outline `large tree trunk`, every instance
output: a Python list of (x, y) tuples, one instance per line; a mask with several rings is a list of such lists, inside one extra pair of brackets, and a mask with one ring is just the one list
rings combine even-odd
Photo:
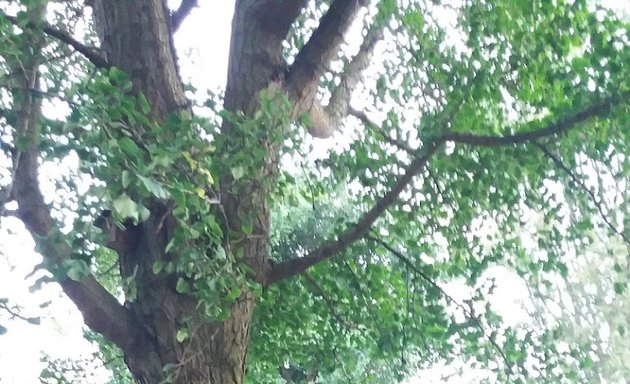
[[(386, 22), (374, 22), (358, 52), (341, 73), (325, 109), (316, 99), (319, 80), (339, 51), (344, 35), (361, 7), (367, 6), (367, 0), (336, 0), (322, 3), (329, 4), (317, 27), (288, 66), (282, 56), (282, 46), (290, 27), (309, 0), (237, 0), (232, 27), (228, 75), (223, 107), (238, 117), (255, 118), (260, 105), (260, 91), (279, 92), (290, 101), (291, 110), (274, 122), (238, 125), (227, 118), (216, 138), (213, 165), (219, 164), (218, 186), (208, 186), (219, 198), (217, 220), (222, 221), (223, 247), (235, 262), (247, 264), (252, 279), (264, 286), (299, 273), (338, 254), (368, 234), (374, 223), (418, 177), (433, 154), (447, 142), (485, 147), (515, 146), (558, 135), (594, 116), (606, 116), (610, 108), (623, 102), (621, 94), (546, 126), (522, 130), (512, 135), (494, 136), (448, 131), (461, 106), (460, 100), (451, 112), (451, 98), (442, 112), (428, 115), (430, 124), (420, 132), (422, 147), (415, 151), (404, 143), (399, 147), (410, 154), (408, 166), (374, 204), (357, 218), (356, 222), (314, 248), (272, 265), (269, 260), (270, 209), (268, 200), (275, 186), (280, 144), (292, 119), (307, 111), (310, 115), (310, 133), (319, 137), (330, 137), (338, 121), (348, 113), (350, 94), (358, 82)], [(191, 223), (174, 214), (173, 201), (143, 198), (141, 203), (151, 211), (148, 219), (138, 224), (126, 223), (126, 228), (110, 227), (114, 235), (106, 244), (119, 253), (120, 275), (136, 287), (124, 306), (91, 275), (83, 277), (73, 274), (58, 278), (60, 285), (84, 316), (85, 324), (121, 348), (133, 376), (141, 383), (194, 383), (239, 384), (243, 382), (255, 296), (244, 288), (223, 322), (210, 322), (204, 310), (204, 301), (177, 291), (178, 272), (154, 271), (153, 266), (175, 261), (188, 250), (201, 250), (192, 235), (180, 248), (166, 252), (175, 231)], [(32, 96), (38, 93), (38, 70), (44, 57), (38, 48), (45, 47), (44, 33), (71, 46), (99, 68), (118, 67), (132, 79), (134, 92), (145, 95), (150, 105), (150, 118), (161, 123), (174, 114), (184, 116), (192, 113), (183, 91), (171, 35), (183, 18), (179, 11), (171, 15), (164, 0), (91, 0), (105, 58), (67, 33), (44, 23), (46, 0), (22, 2), (28, 19), (0, 14), (23, 31), (16, 46), (25, 57), (14, 56), (13, 47), (6, 63), (14, 74), (12, 113), (15, 147), (10, 150), (13, 161), (13, 185), (0, 193), (18, 202), (17, 215), (34, 236), (49, 266), (65, 271), (64, 261), (79, 262), (69, 241), (59, 241), (59, 229), (38, 187), (38, 168), (41, 158), (40, 99)], [(152, 137), (150, 128), (131, 123), (132, 117), (123, 133), (147, 147), (167, 141), (169, 137)], [(258, 157), (247, 166), (246, 175), (234, 176), (230, 166), (244, 157), (255, 152)], [(368, 127), (378, 126), (358, 110), (354, 114)], [(182, 0), (184, 15), (198, 0)], [(212, 253), (218, 236), (202, 246)], [(190, 332), (184, 341), (177, 334), (184, 326)], [(168, 177), (179, 177), (176, 168)], [(211, 44), (213, 36), (203, 36)], [(186, 220), (204, 220), (197, 216)]]
[[(164, 205), (156, 202), (150, 208), (152, 212), (150, 218), (139, 227), (127, 229), (129, 237), (135, 239), (133, 247), (119, 247), (122, 276), (128, 276), (135, 272), (137, 296), (133, 302), (127, 304), (133, 315), (147, 330), (146, 337), (139, 337), (124, 354), (132, 374), (142, 383), (159, 383), (165, 376), (163, 366), (169, 366), (170, 379), (177, 383), (242, 383), (244, 378), (245, 361), (254, 301), (252, 296), (246, 293), (233, 305), (229, 319), (221, 323), (208, 323), (198, 311), (196, 299), (176, 293), (174, 276), (154, 276), (151, 265), (157, 260), (166, 260), (173, 256), (164, 252), (171, 226), (160, 224), (160, 217), (169, 216)], [(98, 31), (109, 63), (125, 71), (132, 79), (136, 91), (145, 94), (151, 106), (153, 118), (163, 122), (170, 113), (188, 113), (173, 49), (169, 13), (162, 0), (137, 0), (119, 2), (103, 1), (97, 2), (95, 11)], [(251, 113), (257, 108), (259, 93), (282, 69), (281, 45), (289, 24), (278, 27), (277, 20), (257, 20), (256, 1), (239, 1), (236, 6), (230, 54), (230, 66), (225, 101), (227, 110)], [(267, 207), (267, 190), (257, 183), (238, 184), (227, 175), (221, 178), (222, 196), (228, 196), (223, 203), (230, 226), (230, 238), (248, 238), (230, 245), (233, 251), (242, 250), (244, 258), (257, 274), (264, 274), (268, 253), (269, 211)], [(184, 318), (196, 318), (190, 338), (183, 343), (179, 343), (176, 338), (177, 331), (184, 325)], [(245, 213), (255, 212), (253, 232), (257, 235), (248, 237), (238, 233)], [(259, 171), (266, 174), (273, 173), (276, 155), (270, 149), (269, 158)], [(223, 132), (228, 135), (233, 131), (230, 126), (224, 125)]]
[[(253, 161), (244, 177), (235, 178), (228, 166), (219, 177), (220, 215), (223, 222), (224, 248), (253, 272), (251, 278), (264, 285), (298, 273), (331, 256), (359, 238), (388, 204), (380, 204), (360, 223), (360, 227), (314, 250), (312, 254), (272, 266), (269, 262), (269, 239), (270, 217), (268, 202), (277, 172), (279, 143), (291, 117), (313, 109), (318, 81), (341, 44), (343, 35), (363, 1), (356, 0), (336, 0), (321, 21), (321, 25), (288, 69), (282, 55), (282, 45), (291, 25), (308, 0), (285, 1), (271, 0), (237, 0), (233, 23), (225, 106), (228, 111), (252, 117), (259, 107), (261, 90), (281, 91), (294, 105), (281, 121), (247, 128), (257, 132), (243, 132), (243, 128), (224, 121), (215, 154), (217, 161), (264, 147), (264, 156)], [(126, 223), (125, 229), (109, 226), (114, 233), (106, 245), (118, 252), (121, 277), (133, 282), (135, 294), (123, 306), (91, 275), (75, 280), (68, 278), (60, 280), (61, 287), (82, 313), (87, 325), (120, 347), (132, 374), (141, 383), (156, 384), (161, 382), (238, 384), (244, 381), (246, 356), (254, 302), (253, 294), (245, 289), (231, 307), (229, 317), (223, 322), (209, 322), (202, 303), (194, 296), (178, 293), (176, 286), (180, 276), (172, 272), (153, 273), (153, 265), (176, 260), (186, 249), (165, 250), (178, 224), (172, 212), (172, 202), (143, 198), (142, 203), (151, 211), (148, 219), (139, 224)], [(178, 72), (172, 40), (172, 28), (181, 23), (181, 13), (171, 15), (163, 0), (94, 1), (94, 15), (105, 58), (66, 34), (43, 24), (45, 0), (40, 7), (27, 10), (33, 20), (25, 28), (37, 35), (26, 43), (43, 42), (42, 24), (45, 32), (72, 46), (101, 68), (113, 66), (123, 70), (132, 80), (134, 92), (144, 94), (150, 105), (150, 118), (162, 123), (172, 114), (187, 115), (191, 113)], [(40, 105), (34, 101), (29, 90), (35, 86), (40, 56), (31, 54), (15, 71), (21, 88), (13, 97), (17, 116), (16, 139), (27, 138), (28, 148), (15, 150), (15, 192), (19, 216), (31, 233), (38, 236), (44, 256), (54, 264), (62, 265), (74, 253), (69, 245), (50, 236), (58, 229), (37, 185), (39, 132), (37, 121)], [(164, 137), (152, 137), (149, 128), (127, 123), (127, 130), (138, 130), (130, 135), (144, 146), (169, 139)], [(190, 334), (183, 342), (178, 340), (178, 333), (185, 326)], [(183, 0), (183, 7), (189, 10), (195, 0)], [(250, 144), (243, 138), (252, 134), (257, 138)], [(25, 43), (24, 52), (37, 52)], [(12, 23), (19, 23), (18, 18), (6, 16)], [(203, 244), (205, 249), (213, 249), (210, 244)]]

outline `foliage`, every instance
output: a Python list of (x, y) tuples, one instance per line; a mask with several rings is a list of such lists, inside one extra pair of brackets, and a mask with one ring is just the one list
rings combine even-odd
[[(258, 94), (259, 107), (254, 114), (223, 110), (221, 97), (214, 94), (164, 121), (156, 119), (146, 95), (135, 91), (133, 76), (115, 67), (95, 69), (56, 40), (46, 37), (42, 54), (42, 76), (38, 89), (30, 89), (44, 105), (38, 141), (42, 163), (71, 163), (69, 175), (43, 175), (41, 185), (50, 184), (52, 213), (61, 230), (40, 241), (43, 254), (51, 242), (74, 250), (63, 262), (47, 259), (44, 265), (57, 279), (81, 280), (93, 273), (111, 293), (132, 302), (137, 298), (137, 270), (118, 263), (105, 229), (95, 224), (103, 211), (110, 212), (114, 230), (151, 222), (170, 224), (155, 212), (172, 212), (173, 230), (166, 242), (165, 253), (177, 257), (152, 261), (155, 278), (174, 277), (175, 292), (183, 297), (195, 297), (208, 322), (226, 321), (235, 302), (245, 295), (256, 295), (247, 368), (251, 382), (282, 382), (284, 368), (296, 382), (314, 375), (321, 382), (395, 382), (439, 362), (461, 359), (472, 367), (487, 369), (495, 381), (515, 383), (584, 381), (592, 364), (586, 341), (576, 334), (574, 349), (555, 348), (556, 332), (536, 332), (531, 326), (507, 327), (489, 301), (495, 287), (487, 272), (499, 266), (512, 270), (532, 286), (548, 286), (550, 274), (566, 280), (578, 258), (566, 259), (568, 251), (581, 255), (594, 243), (588, 232), (606, 230), (629, 250), (627, 198), (630, 170), (628, 101), (630, 96), (630, 23), (585, 0), (516, 2), (511, 0), (448, 2), (386, 0), (367, 8), (362, 33), (379, 30), (384, 36), (376, 62), (368, 68), (354, 98), (370, 105), (374, 116), (353, 109), (329, 151), (316, 160), (309, 154), (315, 145), (304, 133), (309, 117), (294, 122), (291, 100), (270, 88)], [(220, 187), (233, 181), (232, 195), (263, 199), (251, 190), (268, 192), (272, 215), (270, 260), (276, 264), (307, 255), (322, 244), (342, 238), (391, 192), (422, 158), (427, 159), (378, 218), (366, 226), (364, 233), (327, 260), (290, 279), (266, 286), (255, 280), (239, 244), (255, 236), (255, 212), (238, 212), (237, 228), (231, 227)], [(23, 1), (15, 22), (0, 16), (0, 63), (3, 187), (15, 176), (12, 153), (26, 149), (14, 127), (18, 118), (7, 99), (21, 90), (12, 77), (33, 28)], [(316, 2), (296, 21), (285, 43), (284, 56), (294, 58), (311, 35), (313, 18), (326, 12), (329, 2)], [(347, 46), (333, 61), (319, 91), (326, 98), (334, 94), (353, 58)], [(121, 356), (102, 339), (104, 352), (122, 375)], [(460, 301), (446, 287), (453, 282), (466, 284), (468, 295)], [(176, 337), (181, 343), (195, 335), (186, 318)], [(61, 9), (57, 26), (71, 30), (70, 8)], [(627, 289), (627, 278), (622, 273), (613, 288), (620, 296)], [(534, 228), (525, 224), (535, 212), (544, 223)], [(557, 332), (581, 316), (558, 319)], [(278, 173), (267, 173), (267, 161), (276, 161)], [(46, 112), (64, 106), (66, 114)]]
[(577, 379), (589, 383), (612, 382), (623, 382), (628, 376), (627, 354), (628, 350), (626, 323), (628, 308), (628, 291), (623, 288), (627, 279), (627, 254), (625, 246), (614, 238), (591, 231), (586, 235), (593, 238), (593, 243), (578, 254), (573, 250), (567, 254), (569, 269), (568, 276), (561, 278), (551, 271), (538, 287), (532, 287), (531, 294), (530, 314), (537, 328), (551, 330), (556, 341), (554, 348), (561, 349), (570, 349), (573, 357), (580, 360), (580, 369), (577, 373)]

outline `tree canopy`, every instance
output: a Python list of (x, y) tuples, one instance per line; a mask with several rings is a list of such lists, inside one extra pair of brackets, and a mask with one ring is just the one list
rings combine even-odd
[[(493, 280), (496, 270), (543, 296), (592, 258), (594, 245), (604, 236), (616, 245), (615, 251), (596, 253), (606, 267), (606, 295), (622, 300), (627, 289), (630, 245), (628, 194), (630, 170), (630, 21), (593, 1), (425, 0), (235, 1), (226, 89), (209, 90), (181, 81), (180, 68), (188, 59), (172, 38), (196, 6), (213, 7), (188, 0), (171, 9), (163, 0), (138, 0), (133, 2), (20, 0), (0, 2), (0, 112), (1, 166), (0, 217), (16, 216), (33, 236), (46, 273), (35, 285), (57, 282), (76, 305), (120, 383), (130, 377), (141, 383), (401, 382), (414, 373), (441, 363), (463, 362), (471, 369), (483, 368), (492, 382), (575, 382), (594, 379), (590, 368), (606, 359), (591, 355), (578, 326), (574, 337), (560, 348), (560, 330), (570, 328), (581, 307), (597, 312), (591, 291), (571, 290), (574, 315), (552, 321), (506, 323), (491, 299), (498, 289), (512, 289)], [(213, 39), (198, 31), (204, 49), (213, 50)], [(616, 319), (613, 331), (618, 341), (626, 329)], [(50, 175), (41, 171), (50, 163), (59, 168)], [(587, 330), (596, 325), (586, 320), (579, 325)]]

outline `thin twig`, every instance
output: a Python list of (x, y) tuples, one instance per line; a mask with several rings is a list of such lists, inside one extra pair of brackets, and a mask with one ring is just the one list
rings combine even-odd
[(472, 320), (486, 338), (497, 351), (499, 353), (507, 367), (508, 372), (512, 375), (512, 367), (504, 352), (492, 335), (487, 333), (483, 325), (477, 316), (472, 313), (471, 310), (455, 299), (450, 295), (432, 279), (425, 273), (414, 265), (408, 258), (385, 242), (373, 236), (368, 234), (365, 238), (380, 245), (395, 256), (424, 280), (437, 290), (451, 303), (462, 310), (468, 319)]
[(333, 303), (321, 286), (315, 279), (312, 275), (307, 272), (306, 271), (303, 275), (306, 280), (317, 290), (318, 294), (324, 301), (328, 307), (331, 314), (338, 322), (348, 328), (356, 328), (356, 325), (352, 324), (346, 319), (337, 313), (335, 303)]
[(554, 164), (568, 175), (574, 183), (576, 183), (590, 198), (590, 199), (595, 206), (601, 218), (604, 222), (613, 232), (621, 237), (628, 246), (630, 246), (630, 238), (624, 233), (616, 228), (608, 218), (604, 210), (602, 202), (598, 200), (593, 191), (584, 184), (570, 168), (566, 166), (560, 158), (554, 154), (545, 146), (539, 142), (535, 142), (534, 145), (540, 149)]
[(11, 317), (12, 318), (19, 319), (27, 322), (30, 324), (36, 325), (39, 324), (40, 318), (38, 317), (26, 317), (20, 314), (7, 304), (6, 300), (0, 299), (0, 309), (1, 309), (7, 312)]
[(350, 106), (348, 108), (348, 115), (352, 116), (360, 120), (367, 128), (371, 128), (377, 130), (379, 133), (387, 143), (395, 147), (404, 151), (413, 156), (417, 153), (418, 150), (411, 147), (405, 143), (388, 135), (381, 127), (369, 118), (365, 112), (360, 111)]

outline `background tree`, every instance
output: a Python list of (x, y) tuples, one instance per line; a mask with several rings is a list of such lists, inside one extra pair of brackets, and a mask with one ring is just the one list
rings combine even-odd
[[(428, 1), (236, 1), (225, 93), (202, 100), (186, 94), (179, 73), (172, 36), (197, 2), (186, 0), (174, 11), (158, 0), (49, 3), (41, 0), (2, 3), (2, 149), (5, 156), (1, 214), (17, 216), (32, 234), (48, 270), (82, 313), (87, 325), (119, 349), (133, 377), (142, 383), (242, 383), (246, 372), (269, 382), (297, 372), (308, 378), (339, 374), (376, 381), (380, 377), (401, 378), (408, 369), (456, 356), (490, 368), (498, 380), (526, 382), (532, 368), (551, 361), (539, 339), (503, 327), (484, 296), (495, 288), (483, 275), (490, 266), (503, 265), (534, 281), (541, 270), (567, 271), (561, 256), (569, 243), (577, 248), (591, 241), (581, 233), (593, 226), (603, 226), (629, 246), (625, 195), (628, 178), (629, 27), (612, 13), (584, 1), (560, 2), (469, 1), (444, 4)], [(557, 187), (568, 175), (588, 179), (583, 163), (596, 162), (595, 170), (611, 175), (618, 190), (608, 211), (602, 210), (596, 193), (605, 194), (608, 188), (578, 191), (574, 199), (562, 198)], [(551, 224), (524, 238), (516, 230), (527, 211), (540, 212)], [(43, 163), (77, 159), (70, 175), (47, 177), (39, 172)], [(459, 302), (443, 288), (443, 283), (463, 278), (474, 292), (468, 300)], [(309, 137), (339, 139), (317, 163), (304, 155), (320, 144)], [(313, 220), (286, 215), (300, 200), (310, 202)], [(307, 187), (296, 182), (293, 165), (302, 156)], [(345, 209), (321, 210), (339, 200), (335, 192), (348, 188)], [(355, 20), (361, 30), (357, 44), (343, 45)], [(565, 371), (550, 368), (536, 376), (554, 380)], [(556, 357), (569, 372), (579, 368), (579, 362)], [(67, 117), (53, 117), (47, 110), (66, 106)], [(527, 246), (534, 239), (543, 253)]]

